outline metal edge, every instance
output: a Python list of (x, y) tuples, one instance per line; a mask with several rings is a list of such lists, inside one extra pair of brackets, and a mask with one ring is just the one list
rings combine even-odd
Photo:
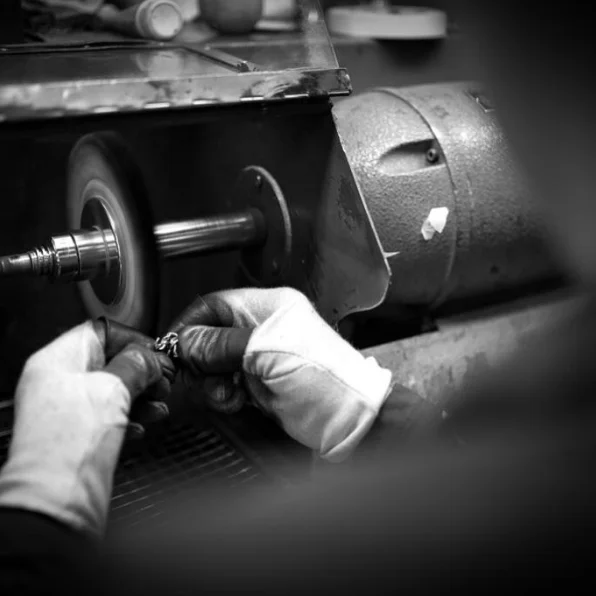
[[(460, 241), (459, 227), (458, 225), (461, 220), (461, 195), (462, 185), (458, 185), (454, 178), (450, 165), (446, 162), (446, 171), (452, 186), (453, 192), (456, 229), (453, 239), (449, 261), (438, 291), (434, 298), (430, 302), (429, 309), (433, 310), (442, 305), (448, 297), (449, 289), (449, 282), (452, 276), (456, 261), (458, 252), (457, 247)], [(418, 116), (422, 120), (436, 140), (439, 145), (441, 152), (445, 152), (445, 137), (440, 132), (420, 109), (419, 105), (409, 97), (408, 92), (411, 89), (424, 86), (410, 86), (401, 88), (383, 87), (378, 87), (372, 90), (381, 93), (385, 93), (406, 103)], [(458, 83), (464, 86), (465, 83)]]
[(91, 81), (41, 85), (33, 83), (0, 86), (0, 123), (117, 113), (141, 112), (240, 104), (248, 102), (265, 103), (295, 100), (301, 98), (347, 96), (353, 91), (347, 69), (316, 70), (291, 70), (272, 73), (253, 72), (247, 73), (162, 80), (147, 78)]
[(392, 281), (392, 275), (391, 268), (382, 245), (370, 211), (357, 176), (353, 169), (341, 135), (341, 129), (338, 125), (338, 120), (334, 110), (332, 110), (332, 115), (335, 125), (336, 132), (341, 148), (351, 172), (353, 180), (359, 195), (363, 209), (367, 219), (374, 238), (378, 247), (379, 253), (385, 266), (387, 277), (387, 283), (383, 295), (376, 304), (369, 307), (356, 310), (346, 313), (346, 316), (360, 312), (370, 311), (382, 305), (386, 298)]
[(302, 0), (301, 5), (300, 19), (301, 21), (300, 26), (302, 31), (308, 31), (313, 29), (317, 29), (316, 33), (326, 41), (336, 64), (340, 68), (337, 54), (326, 21), (325, 14), (325, 10), (319, 0)]

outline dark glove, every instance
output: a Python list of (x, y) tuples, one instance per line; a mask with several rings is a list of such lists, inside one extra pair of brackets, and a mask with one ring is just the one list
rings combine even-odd
[(252, 403), (277, 420), (290, 436), (328, 461), (337, 462), (347, 458), (370, 429), (389, 392), (391, 379), (391, 371), (381, 368), (373, 358), (366, 358), (331, 328), (319, 315), (304, 295), (290, 288), (272, 289), (241, 289), (218, 292), (198, 299), (175, 323), (173, 330), (179, 334), (179, 352), (185, 378), (201, 388), (210, 406), (230, 411), (239, 408), (248, 395)]
[[(102, 317), (94, 322), (96, 332), (104, 343), (105, 356), (108, 363), (106, 370), (119, 377), (129, 389), (132, 395), (139, 398), (134, 401), (129, 415), (128, 436), (134, 440), (144, 436), (146, 426), (163, 420), (169, 415), (169, 410), (166, 402), (176, 375), (176, 369), (172, 361), (164, 355), (153, 351), (154, 340), (136, 330)], [(162, 373), (155, 382), (148, 384), (145, 376), (154, 366), (156, 358)], [(139, 347), (145, 348), (139, 351)]]

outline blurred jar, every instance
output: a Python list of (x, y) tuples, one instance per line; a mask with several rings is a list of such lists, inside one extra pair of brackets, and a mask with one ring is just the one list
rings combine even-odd
[(221, 33), (226, 34), (243, 34), (251, 32), (254, 28), (257, 22), (263, 17), (264, 0), (199, 0), (200, 17), (211, 27)]

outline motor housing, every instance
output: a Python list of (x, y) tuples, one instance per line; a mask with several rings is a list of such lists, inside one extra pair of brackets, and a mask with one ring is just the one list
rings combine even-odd
[(342, 101), (335, 106), (335, 115), (341, 139), (393, 274), (384, 306), (424, 307), (432, 310), (448, 302), (498, 294), (558, 277), (557, 269), (546, 245), (544, 223), (526, 182), (518, 169), (497, 118), (498, 112), (480, 87), (472, 83), (449, 83), (394, 89), (376, 89)]

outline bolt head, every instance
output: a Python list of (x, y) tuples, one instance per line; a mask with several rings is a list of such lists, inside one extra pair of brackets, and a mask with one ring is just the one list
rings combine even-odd
[(439, 159), (439, 154), (438, 150), (434, 148), (430, 148), (426, 153), (426, 158), (429, 163), (436, 163)]

